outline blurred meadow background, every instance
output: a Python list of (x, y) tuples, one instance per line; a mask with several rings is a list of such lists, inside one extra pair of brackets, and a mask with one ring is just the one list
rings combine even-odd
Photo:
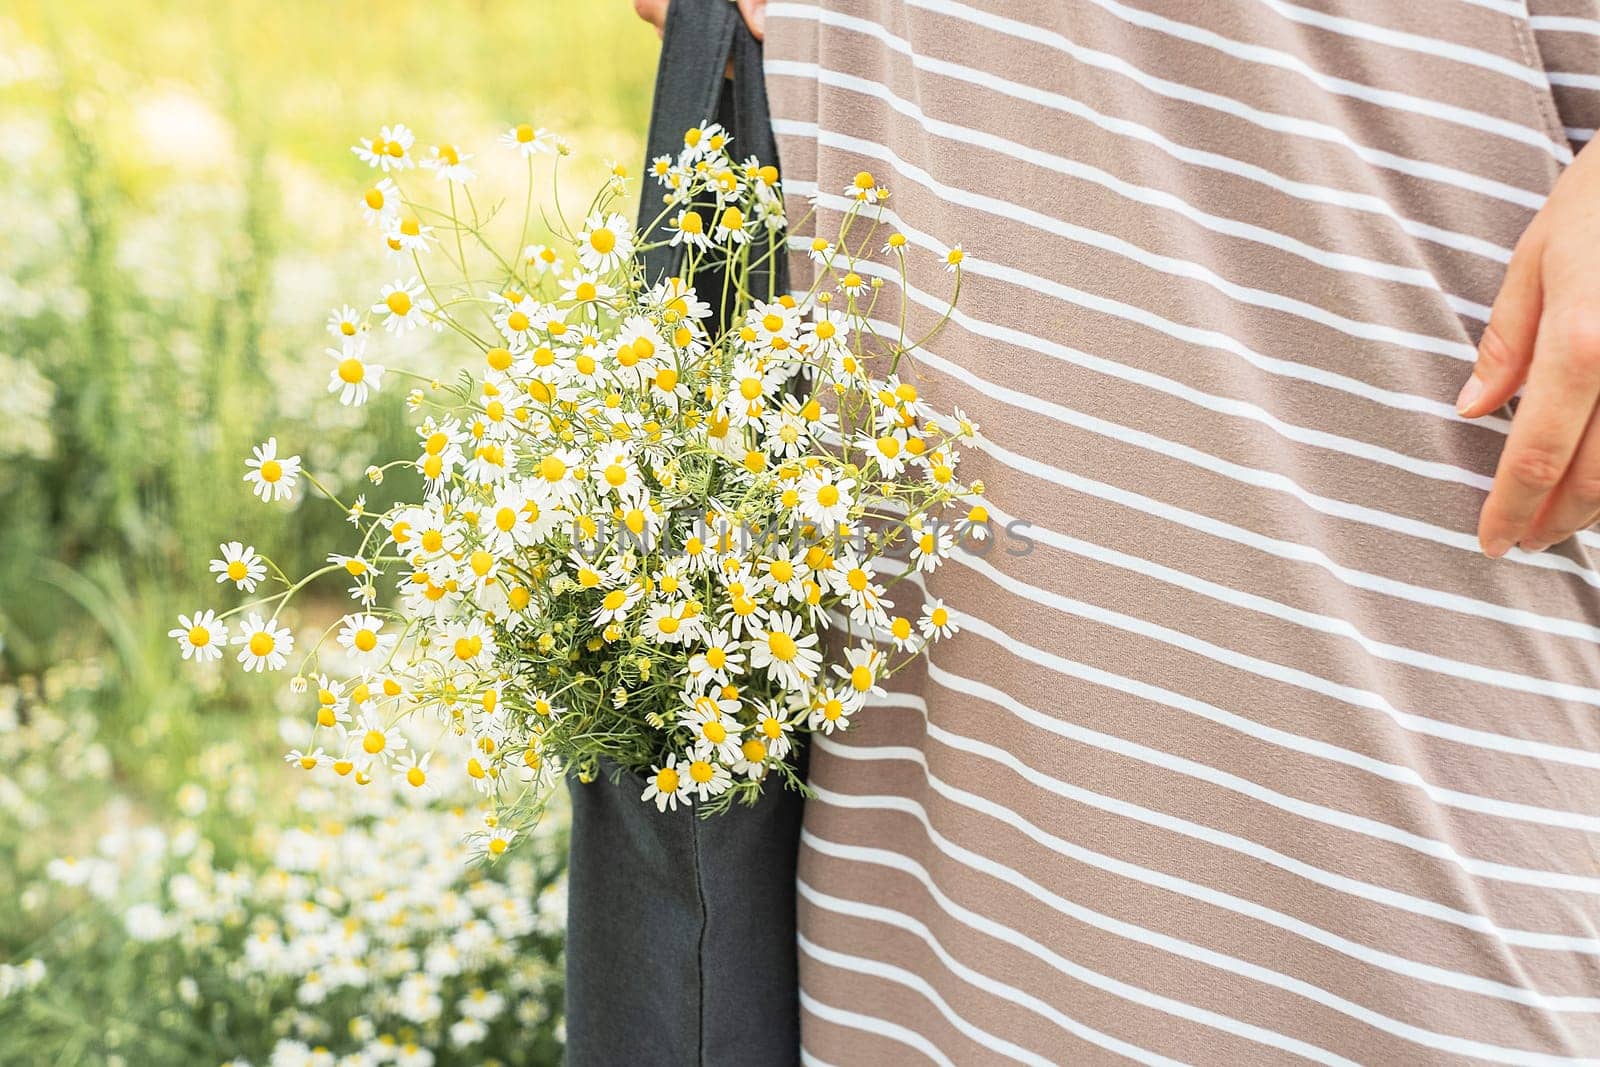
[[(625, 0), (389, 0), (384, 4), (291, 0), (266, 5), (207, 0), (12, 0), (0, 13), (0, 1064), (306, 1064), (559, 1063), (563, 830), (559, 817), (493, 867), (468, 866), (457, 839), (474, 814), (474, 794), (457, 788), (425, 806), (403, 802), (381, 783), (364, 790), (326, 788), (282, 763), (313, 717), (316, 696), (287, 694), (283, 676), (192, 669), (167, 636), (179, 611), (230, 604), (205, 568), (223, 540), (256, 545), (293, 574), (307, 571), (348, 531), (338, 511), (301, 492), (295, 505), (261, 506), (241, 478), (250, 447), (272, 435), (341, 491), (384, 504), (384, 488), (362, 484), (367, 458), (415, 449), (400, 387), (359, 409), (342, 408), (326, 393), (329, 309), (375, 302), (380, 284), (413, 272), (385, 262), (379, 236), (360, 219), (360, 196), (374, 176), (348, 149), (386, 123), (406, 122), (423, 145), (450, 140), (477, 154), (494, 185), (497, 135), (521, 121), (563, 132), (578, 150), (562, 184), (585, 197), (616, 160), (638, 174), (658, 40)], [(456, 357), (419, 346), (395, 362), (418, 370)], [(345, 610), (332, 587), (325, 612)]]

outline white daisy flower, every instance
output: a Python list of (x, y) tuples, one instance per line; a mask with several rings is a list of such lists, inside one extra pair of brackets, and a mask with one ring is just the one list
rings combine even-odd
[(624, 588), (610, 590), (603, 596), (600, 604), (592, 615), (593, 624), (599, 629), (622, 621), (643, 593), (642, 585), (635, 583)]
[(732, 786), (732, 776), (726, 767), (704, 755), (694, 755), (685, 765), (686, 772), (683, 776), (687, 781), (687, 790), (697, 795), (700, 800), (704, 801), (727, 791)]
[(280, 670), (286, 665), (288, 654), (293, 651), (294, 641), (293, 634), (289, 629), (277, 627), (273, 620), (263, 621), (258, 613), (250, 613), (234, 642), (240, 647), (237, 658), (247, 672), (263, 672), (267, 670)]
[(523, 251), (523, 259), (525, 264), (533, 269), (537, 277), (553, 270), (560, 274), (562, 262), (554, 249), (542, 244), (534, 244), (526, 247)]
[(693, 732), (696, 753), (703, 757), (714, 755), (723, 762), (732, 763), (739, 759), (742, 740), (742, 728), (735, 717), (739, 709), (739, 701), (735, 699), (720, 699), (711, 696), (686, 693), (682, 696), (687, 706), (679, 715), (681, 724)]
[(831, 531), (846, 521), (854, 502), (855, 479), (849, 478), (837, 478), (832, 468), (820, 467), (806, 473), (801, 479), (798, 489), (800, 497), (795, 509), (802, 518), (824, 530)]
[(359, 312), (349, 304), (330, 311), (326, 326), (329, 334), (337, 338), (349, 338), (355, 336), (363, 330)]
[(465, 164), (474, 156), (463, 152), (457, 146), (450, 143), (431, 147), (430, 158), (422, 161), (421, 167), (435, 171), (437, 180), (446, 180), (465, 185), (476, 177), (476, 172)]
[(221, 659), (223, 647), (228, 643), (228, 627), (218, 620), (215, 612), (209, 609), (189, 615), (178, 615), (180, 626), (169, 631), (168, 636), (177, 640), (185, 660), (193, 658), (199, 663)]
[(364, 671), (378, 668), (386, 661), (399, 640), (398, 635), (382, 633), (383, 619), (367, 613), (346, 615), (337, 637), (338, 642), (353, 659), (357, 668)]
[(330, 374), (328, 393), (338, 393), (340, 403), (345, 406), (359, 406), (365, 403), (371, 394), (378, 391), (384, 371), (383, 365), (367, 362), (365, 358), (366, 336), (359, 335), (345, 339), (339, 349), (329, 348), (324, 351), (336, 363)]
[(394, 764), (394, 772), (402, 782), (415, 792), (425, 796), (437, 795), (438, 790), (437, 786), (431, 779), (427, 768), (433, 753), (429, 752), (421, 755), (420, 760), (415, 752), (411, 752), (397, 759)]
[(398, 211), (403, 202), (400, 191), (391, 178), (384, 177), (362, 195), (363, 214), (368, 225), (374, 225), (385, 228)]
[(434, 239), (434, 227), (423, 224), (415, 215), (396, 216), (391, 218), (385, 228), (385, 237), (392, 251), (399, 253), (403, 256), (414, 254), (425, 254), (431, 250), (431, 243)]
[(729, 685), (732, 678), (743, 673), (745, 658), (727, 630), (712, 629), (704, 638), (704, 648), (690, 657), (687, 670), (690, 678), (696, 686), (717, 685)]
[(949, 610), (941, 599), (936, 599), (926, 603), (920, 623), (920, 628), (927, 639), (946, 638), (960, 632), (960, 627), (954, 620)]
[(246, 546), (236, 540), (218, 545), (222, 558), (210, 560), (210, 571), (218, 575), (217, 583), (232, 581), (238, 589), (247, 593), (253, 593), (259, 582), (266, 576), (266, 566), (252, 546)]
[(384, 171), (407, 169), (415, 164), (410, 151), (415, 142), (415, 134), (402, 124), (381, 127), (379, 136), (369, 139), (363, 138), (358, 145), (352, 147), (352, 152), (365, 162)]
[(841, 690), (831, 685), (818, 687), (813, 696), (807, 722), (809, 729), (829, 735), (834, 731), (848, 729), (851, 715), (862, 706), (861, 698), (852, 692)]
[(436, 331), (442, 328), (439, 323), (430, 319), (430, 313), (436, 309), (433, 301), (425, 295), (426, 291), (419, 278), (413, 277), (407, 282), (398, 281), (384, 286), (380, 294), (380, 301), (372, 306), (372, 313), (384, 315), (383, 323), (386, 329), (395, 333), (404, 333), (430, 323)]
[(281, 457), (277, 455), (277, 440), (273, 437), (263, 444), (253, 447), (254, 458), (246, 460), (247, 472), (243, 479), (251, 484), (253, 493), (267, 503), (292, 497), (301, 468), (300, 456)]
[(529, 124), (523, 123), (512, 127), (502, 134), (499, 139), (500, 143), (528, 159), (541, 154), (552, 154), (556, 152), (559, 142), (557, 137), (553, 132), (541, 127), (536, 128)]
[(624, 216), (615, 212), (606, 216), (596, 213), (589, 216), (577, 239), (577, 250), (580, 261), (585, 269), (605, 274), (613, 273), (633, 256), (633, 228)]
[(755, 634), (750, 653), (751, 670), (763, 670), (787, 690), (799, 691), (819, 672), (822, 660), (817, 633), (801, 634), (802, 621), (788, 611), (776, 611), (770, 616), (764, 628)]
[(680, 801), (688, 804), (690, 780), (686, 772), (687, 768), (678, 766), (678, 757), (676, 753), (669, 753), (664, 764), (653, 766), (641, 799), (646, 802), (654, 801), (659, 811), (664, 812), (669, 808), (676, 810)]

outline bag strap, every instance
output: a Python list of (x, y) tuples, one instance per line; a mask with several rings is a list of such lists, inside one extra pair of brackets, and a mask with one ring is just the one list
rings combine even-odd
[[(668, 9), (654, 93), (641, 188), (639, 227), (644, 228), (660, 213), (662, 202), (650, 174), (650, 160), (665, 154), (674, 158), (683, 147), (683, 131), (710, 119), (721, 122), (733, 138), (732, 153), (738, 158), (757, 157), (761, 163), (780, 167), (764, 80), (761, 44), (749, 31), (731, 0), (671, 0)], [(676, 273), (682, 267), (684, 248), (664, 245), (645, 253), (646, 276), (653, 282)], [(775, 256), (779, 292), (785, 292), (786, 266), (782, 254)], [(652, 242), (667, 236), (665, 220), (646, 236)], [(752, 272), (752, 287), (765, 284), (764, 272)], [(724, 76), (731, 62), (732, 78)]]

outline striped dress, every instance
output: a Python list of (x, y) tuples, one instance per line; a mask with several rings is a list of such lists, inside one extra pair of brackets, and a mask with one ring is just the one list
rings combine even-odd
[[(997, 533), (987, 554), (961, 554), (927, 583), (958, 610), (962, 631), (849, 731), (817, 745), (799, 866), (803, 1054), (808, 1064), (1193, 1062), (1542, 1063), (1600, 1060), (1600, 535), (1491, 562), (1477, 552), (1475, 522), (1509, 425), (1508, 412), (1468, 424), (1452, 410), (1515, 241), (1600, 119), (1600, 11), (1592, 1), (1430, 0), (824, 0), (770, 4), (765, 71), (794, 218), (814, 195), (820, 233), (831, 234), (857, 171), (892, 188), (886, 219), (917, 250), (905, 294), (915, 328), (940, 314), (951, 285), (941, 253), (961, 242), (967, 271), (956, 317), (918, 361), (924, 398), (964, 409), (985, 431), (964, 472), (986, 482)], [(816, 268), (797, 250), (791, 267), (802, 290)]]

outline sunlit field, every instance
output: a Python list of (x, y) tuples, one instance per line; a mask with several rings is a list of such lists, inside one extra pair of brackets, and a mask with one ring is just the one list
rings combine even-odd
[[(491, 177), (496, 136), (522, 121), (562, 131), (578, 149), (563, 188), (590, 189), (616, 160), (637, 174), (658, 40), (625, 2), (398, 0), (378, 4), (24, 0), (0, 12), (0, 696), (0, 1064), (559, 1063), (561, 1044), (562, 823), (558, 814), (494, 865), (469, 864), (459, 838), (477, 803), (469, 790), (411, 802), (385, 784), (346, 790), (283, 763), (315, 719), (318, 686), (293, 695), (280, 674), (261, 681), (182, 663), (168, 633), (177, 615), (220, 596), (205, 565), (223, 541), (268, 546), (290, 574), (308, 570), (339, 536), (344, 519), (324, 506), (259, 506), (241, 476), (252, 445), (278, 434), (343, 491), (381, 506), (396, 487), (364, 484), (365, 457), (410, 450), (414, 435), (396, 389), (353, 412), (326, 396), (325, 322), (332, 307), (369, 304), (393, 272), (358, 208), (371, 175), (348, 148), (386, 123), (406, 122), (424, 143), (449, 139), (480, 153)], [(344, 612), (335, 587), (295, 608), (302, 617)], [(418, 368), (440, 362), (420, 340), (396, 361)]]

